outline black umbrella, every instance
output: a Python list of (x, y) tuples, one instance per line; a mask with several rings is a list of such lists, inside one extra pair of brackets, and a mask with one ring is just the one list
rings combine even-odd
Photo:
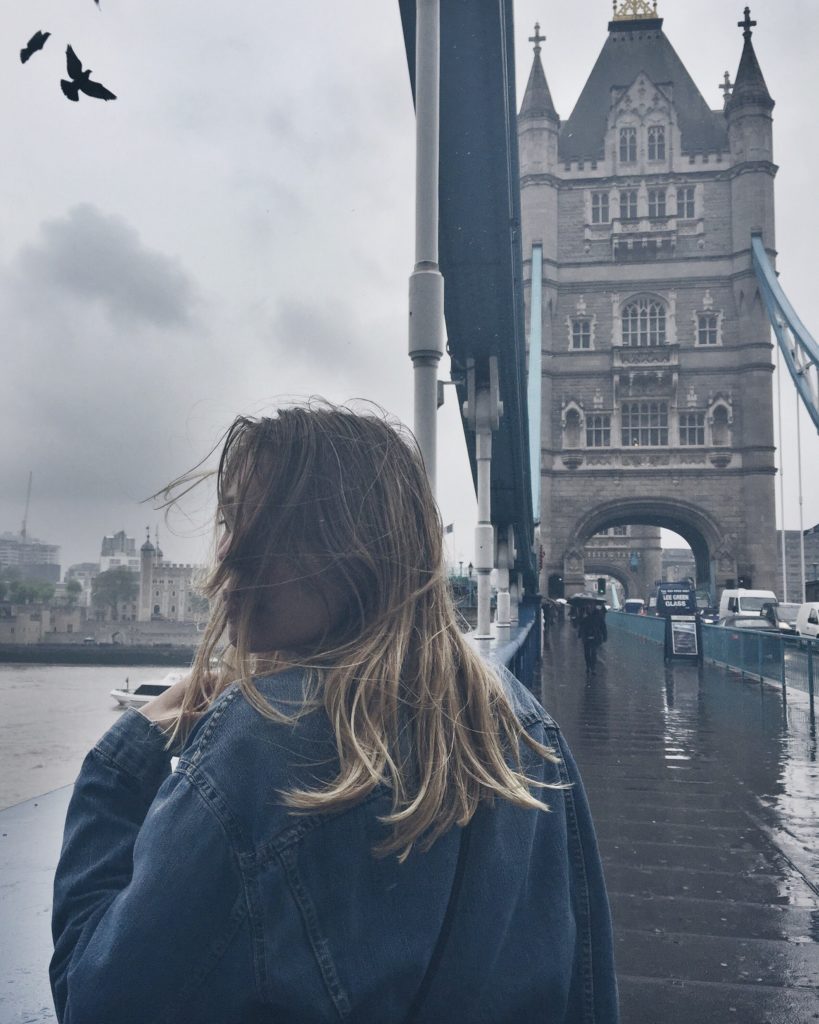
[(594, 594), (588, 593), (580, 593), (572, 596), (568, 599), (568, 603), (574, 607), (593, 606), (601, 606), (605, 607), (606, 603), (604, 599)]

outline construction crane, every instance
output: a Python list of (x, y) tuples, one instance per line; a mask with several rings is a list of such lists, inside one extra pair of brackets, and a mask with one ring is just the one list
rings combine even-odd
[(29, 534), (29, 506), (32, 500), (32, 471), (29, 469), (29, 487), (26, 493), (26, 510), (23, 514), (23, 525), (20, 526), (19, 533), (20, 540), (24, 541), (28, 540)]
[(782, 289), (759, 234), (753, 234), (751, 243), (753, 263), (765, 307), (774, 330), (785, 362), (799, 394), (818, 432), (819, 430), (819, 346), (797, 315)]

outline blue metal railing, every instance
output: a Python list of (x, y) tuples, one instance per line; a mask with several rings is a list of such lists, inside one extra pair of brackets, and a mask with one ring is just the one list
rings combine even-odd
[[(788, 688), (808, 694), (810, 721), (815, 721), (814, 699), (817, 673), (819, 673), (819, 641), (788, 636), (780, 633), (752, 630), (733, 630), (722, 626), (702, 625), (702, 646), (704, 659), (736, 670), (743, 674), (781, 686), (784, 693)], [(665, 623), (662, 618), (611, 612), (607, 615), (608, 629), (616, 634), (635, 636), (661, 644), (665, 641)]]
[(662, 644), (665, 636), (665, 620), (654, 616), (638, 615), (611, 611), (606, 616), (607, 627), (618, 632), (638, 636)]
[(539, 663), (541, 651), (541, 623), (540, 596), (525, 597), (520, 601), (518, 611), (519, 617), (518, 626), (512, 630), (508, 640), (502, 641), (495, 639), (479, 640), (474, 638), (474, 634), (467, 634), (484, 657), (497, 664), (502, 664), (512, 672), (522, 684), (539, 698), (540, 694)]
[(765, 631), (737, 630), (715, 626), (704, 626), (702, 631), (704, 655), (706, 659), (738, 670), (744, 674), (750, 675), (807, 693), (813, 705), (816, 672), (819, 667), (819, 643), (806, 638), (799, 638)]
[(519, 630), (525, 631), (516, 650), (507, 666), (520, 681), (537, 696), (540, 697), (540, 682), (538, 672), (541, 649), (541, 620), (540, 597), (524, 597), (519, 604)]

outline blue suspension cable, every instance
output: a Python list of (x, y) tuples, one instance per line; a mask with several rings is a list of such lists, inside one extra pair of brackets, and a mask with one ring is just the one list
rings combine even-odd
[(785, 362), (799, 394), (815, 426), (819, 432), (819, 346), (796, 313), (782, 289), (759, 234), (753, 234), (751, 244), (753, 263), (763, 300)]

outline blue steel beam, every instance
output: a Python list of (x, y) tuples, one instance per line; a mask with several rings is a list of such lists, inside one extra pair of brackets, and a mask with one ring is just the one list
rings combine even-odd
[[(441, 0), (440, 165), (439, 263), (445, 279), (445, 313), (448, 351), (452, 358), (453, 376), (465, 380), (457, 386), (461, 405), (466, 398), (466, 361), (474, 359), (479, 383), (488, 375), (489, 356), (498, 357), (500, 395), (505, 410), (493, 438), (491, 481), (492, 521), (498, 526), (514, 525), (517, 553), (516, 569), (523, 571), (527, 588), (536, 589), (537, 573), (534, 557), (523, 304), (512, 0)], [(414, 91), (415, 47), (415, 0), (399, 0), (411, 83)], [(463, 422), (474, 480), (476, 476), (474, 435)]]
[(785, 362), (799, 394), (815, 426), (819, 432), (819, 346), (796, 313), (781, 287), (760, 235), (754, 233), (751, 244), (753, 263), (763, 300)]

